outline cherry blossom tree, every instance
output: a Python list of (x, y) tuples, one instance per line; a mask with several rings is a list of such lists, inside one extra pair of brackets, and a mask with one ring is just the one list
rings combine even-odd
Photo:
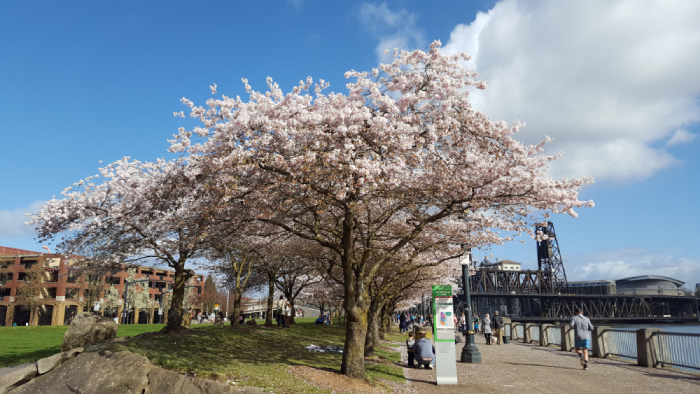
[(29, 222), (36, 225), (40, 242), (54, 240), (61, 236), (59, 248), (64, 254), (80, 254), (85, 250), (107, 256), (118, 262), (152, 261), (166, 264), (175, 270), (172, 300), (166, 330), (177, 330), (181, 329), (182, 307), (186, 281), (194, 275), (194, 271), (185, 267), (186, 263), (206, 247), (207, 231), (211, 224), (211, 212), (212, 201), (218, 201), (217, 189), (200, 176), (191, 176), (194, 169), (182, 160), (168, 161), (161, 159), (153, 163), (136, 161), (127, 157), (100, 169), (100, 174), (81, 180), (62, 192), (63, 198), (49, 200)]
[[(345, 310), (347, 314), (345, 350), (341, 370), (347, 375), (364, 379), (364, 347), (369, 306), (368, 287), (380, 269), (425, 231), (438, 232), (449, 219), (470, 210), (470, 220), (456, 222), (451, 229), (475, 240), (485, 228), (532, 234), (527, 221), (536, 212), (567, 213), (575, 218), (574, 208), (594, 205), (577, 199), (580, 186), (592, 181), (587, 178), (554, 180), (545, 173), (548, 162), (558, 157), (541, 155), (548, 138), (538, 145), (526, 146), (512, 138), (523, 124), (493, 121), (470, 106), (468, 87), (486, 88), (484, 81), (476, 81), (477, 73), (461, 67), (460, 61), (469, 59), (468, 54), (441, 55), (440, 42), (432, 43), (429, 51), (394, 52), (394, 61), (369, 72), (348, 71), (344, 76), (355, 80), (347, 84), (348, 94), (324, 93), (329, 84), (308, 78), (286, 95), (270, 78), (267, 93), (253, 91), (244, 79), (250, 98), (248, 102), (235, 98), (210, 99), (204, 108), (182, 99), (192, 109), (190, 114), (204, 123), (190, 131), (181, 128), (171, 146), (172, 152), (186, 151), (197, 169), (190, 174), (216, 173), (236, 180), (238, 187), (251, 193), (245, 203), (258, 219), (305, 239), (311, 240), (336, 254), (342, 265)], [(194, 133), (201, 140), (192, 142)]]

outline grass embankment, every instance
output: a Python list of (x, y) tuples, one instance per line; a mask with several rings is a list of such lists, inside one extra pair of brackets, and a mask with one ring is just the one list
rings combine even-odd
[[(209, 325), (193, 325), (191, 332), (174, 334), (133, 337), (123, 342), (115, 342), (101, 347), (115, 352), (125, 350), (146, 356), (156, 365), (178, 372), (221, 381), (234, 381), (237, 385), (258, 387), (279, 393), (325, 393), (330, 391), (315, 387), (296, 377), (288, 371), (290, 366), (306, 366), (339, 372), (342, 354), (311, 352), (303, 348), (312, 344), (322, 346), (343, 346), (345, 330), (341, 325), (326, 326), (313, 324), (314, 318), (297, 319), (297, 324), (288, 329), (266, 328), (232, 330), (227, 326), (222, 328)], [(0, 367), (33, 361), (59, 352), (63, 334), (67, 327), (0, 327)], [(366, 369), (370, 380), (381, 385), (381, 379), (402, 383), (405, 381), (400, 363), (400, 353), (377, 348), (378, 358), (366, 361)], [(164, 325), (131, 325), (119, 327), (119, 336), (133, 336), (140, 333), (159, 330)], [(390, 340), (404, 338), (389, 336)], [(388, 342), (382, 345), (392, 346)]]
[[(50, 356), (59, 352), (65, 332), (69, 326), (18, 326), (16, 327), (0, 327), (0, 368), (3, 367), (31, 362)], [(127, 336), (131, 337), (143, 333), (157, 331), (163, 328), (164, 324), (156, 324), (152, 325), (120, 325), (118, 329), (118, 336)]]

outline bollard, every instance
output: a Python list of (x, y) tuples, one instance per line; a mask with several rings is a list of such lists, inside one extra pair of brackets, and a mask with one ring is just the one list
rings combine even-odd
[(546, 347), (549, 346), (549, 341), (548, 328), (552, 326), (551, 324), (541, 324), (540, 327), (540, 346)]
[(561, 326), (561, 350), (568, 352), (574, 349), (574, 332), (569, 324), (565, 324)]
[(592, 351), (592, 356), (595, 357), (602, 358), (606, 357), (605, 334), (603, 331), (612, 328), (607, 326), (599, 326), (594, 328), (593, 332), (591, 333)]

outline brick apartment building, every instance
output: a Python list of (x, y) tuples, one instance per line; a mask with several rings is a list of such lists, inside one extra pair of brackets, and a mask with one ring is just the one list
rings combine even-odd
[[(19, 326), (28, 325), (66, 325), (82, 308), (83, 287), (80, 280), (80, 273), (69, 269), (72, 261), (59, 254), (44, 253), (0, 246), (0, 269), (6, 273), (7, 280), (0, 282), (0, 326), (11, 326), (14, 322)], [(14, 302), (17, 289), (23, 282), (27, 271), (37, 264), (43, 268), (43, 276), (41, 286), (40, 306), (37, 314), (23, 309)], [(174, 271), (170, 270), (138, 266), (135, 279), (149, 279), (148, 285), (150, 297), (157, 304), (161, 302), (163, 293), (167, 292), (174, 279)], [(132, 314), (130, 320), (137, 324), (160, 322), (157, 307), (152, 307), (147, 313), (136, 311)], [(124, 281), (129, 276), (125, 268), (106, 277), (105, 289), (112, 285), (123, 295)], [(201, 294), (204, 283), (204, 276), (196, 275), (193, 279), (196, 293)], [(115, 314), (121, 315), (121, 305)]]

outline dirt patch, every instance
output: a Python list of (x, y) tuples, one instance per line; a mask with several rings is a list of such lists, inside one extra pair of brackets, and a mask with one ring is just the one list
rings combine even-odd
[(306, 366), (293, 366), (288, 369), (291, 373), (308, 383), (317, 387), (330, 390), (334, 393), (348, 392), (353, 393), (371, 393), (384, 394), (387, 392), (378, 387), (374, 386), (363, 380), (347, 377), (338, 373)]

